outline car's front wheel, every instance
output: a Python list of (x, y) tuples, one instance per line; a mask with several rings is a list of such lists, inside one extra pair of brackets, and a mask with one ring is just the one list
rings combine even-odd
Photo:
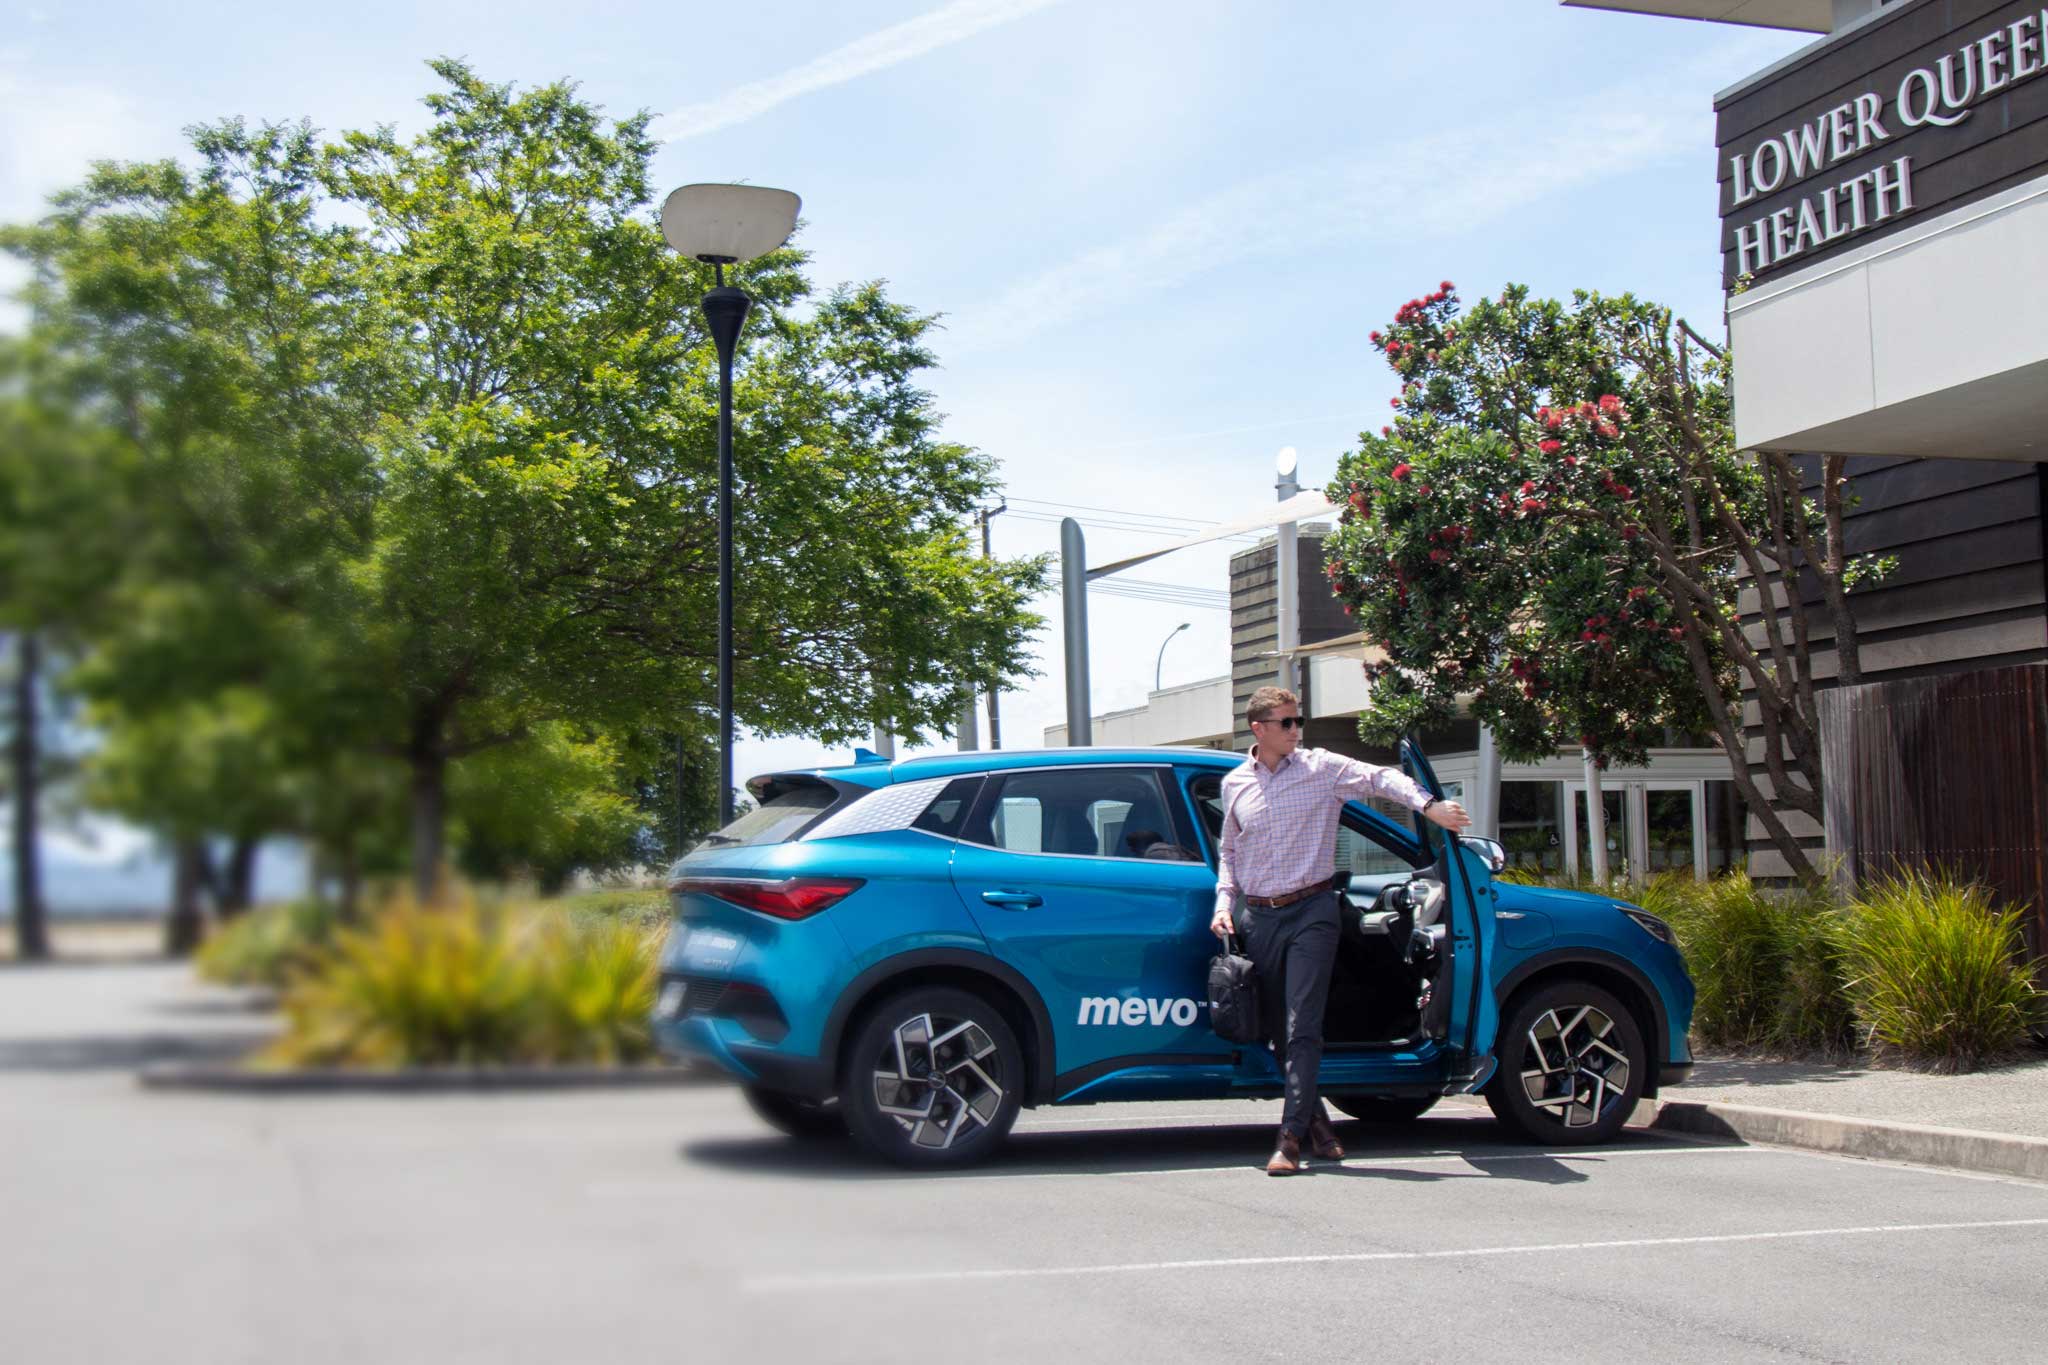
[(753, 1086), (745, 1086), (742, 1092), (753, 1111), (771, 1126), (789, 1136), (807, 1139), (831, 1138), (845, 1135), (846, 1128), (837, 1102), (812, 1100)]
[(1571, 980), (1549, 983), (1518, 999), (1508, 1012), (1498, 1046), (1499, 1070), (1483, 1092), (1496, 1118), (1531, 1140), (1544, 1145), (1586, 1145), (1609, 1141), (1628, 1120), (1642, 1094), (1649, 1064), (1641, 1030), (1632, 1015), (1612, 994), (1588, 982)]
[(851, 1134), (866, 1148), (887, 1160), (909, 1167), (959, 1165), (982, 1159), (998, 1147), (1017, 1117), (1023, 1096), (1025, 1068), (1021, 1046), (1001, 1012), (979, 994), (950, 987), (917, 987), (894, 996), (866, 1014), (847, 1050), (840, 1105)]

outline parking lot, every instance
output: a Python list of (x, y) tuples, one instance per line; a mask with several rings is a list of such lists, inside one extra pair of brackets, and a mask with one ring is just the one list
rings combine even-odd
[(870, 1165), (844, 1143), (801, 1143), (772, 1134), (724, 1087), (504, 1095), (253, 1098), (143, 1092), (130, 1075), (137, 1058), (206, 1048), (250, 1023), (151, 967), (0, 973), (0, 1358), (9, 1361), (690, 1361), (1451, 1359), (1976, 1360), (2037, 1358), (2048, 1315), (2037, 1289), (2048, 1269), (2048, 1185), (1775, 1151), (1641, 1137), (1584, 1153), (1509, 1144), (1479, 1108), (1457, 1104), (1397, 1134), (1345, 1126), (1351, 1159), (1288, 1181), (1261, 1172), (1276, 1105), (1220, 1102), (1027, 1111), (1006, 1159), (966, 1173), (918, 1177)]

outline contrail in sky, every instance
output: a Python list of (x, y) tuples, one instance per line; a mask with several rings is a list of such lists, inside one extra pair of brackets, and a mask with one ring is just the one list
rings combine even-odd
[(750, 120), (791, 100), (910, 60), (1061, 2), (1057, 0), (955, 0), (951, 4), (855, 40), (793, 69), (719, 94), (715, 99), (686, 106), (658, 117), (650, 132), (659, 142), (679, 141)]

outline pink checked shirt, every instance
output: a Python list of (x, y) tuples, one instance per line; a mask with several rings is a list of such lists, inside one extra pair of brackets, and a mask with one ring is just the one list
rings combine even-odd
[(1216, 906), (1220, 910), (1234, 909), (1237, 894), (1277, 897), (1333, 877), (1340, 810), (1346, 799), (1380, 796), (1420, 809), (1430, 798), (1428, 792), (1398, 769), (1373, 765), (1325, 750), (1302, 747), (1270, 771), (1254, 755), (1225, 777), (1220, 791), (1225, 817), (1221, 834)]

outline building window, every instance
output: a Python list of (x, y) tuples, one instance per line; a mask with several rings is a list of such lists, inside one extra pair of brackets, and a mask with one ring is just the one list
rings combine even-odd
[(1553, 781), (1502, 781), (1500, 791), (1499, 829), (1509, 866), (1526, 868), (1545, 873), (1560, 873), (1564, 867), (1563, 836), (1559, 819), (1560, 783)]

